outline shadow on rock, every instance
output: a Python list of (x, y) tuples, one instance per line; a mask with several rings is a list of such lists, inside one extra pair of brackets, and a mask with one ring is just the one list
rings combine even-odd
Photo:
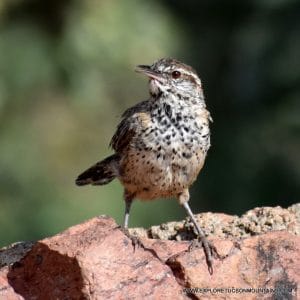
[(10, 268), (8, 274), (8, 281), (15, 291), (17, 293), (27, 299), (85, 299), (82, 289), (83, 289), (83, 280), (80, 267), (76, 258), (72, 258), (50, 249), (47, 245), (37, 242), (23, 259), (13, 264)]

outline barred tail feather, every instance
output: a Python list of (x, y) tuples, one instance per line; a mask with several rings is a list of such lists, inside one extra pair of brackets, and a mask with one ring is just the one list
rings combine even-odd
[(94, 185), (104, 185), (112, 181), (117, 175), (117, 166), (118, 160), (119, 160), (117, 155), (112, 155), (90, 167), (77, 177), (76, 181), (76, 185), (80, 186), (89, 184)]

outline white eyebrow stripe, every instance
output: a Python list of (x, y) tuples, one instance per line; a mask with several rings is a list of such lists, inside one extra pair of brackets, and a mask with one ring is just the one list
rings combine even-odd
[(192, 76), (196, 82), (200, 85), (201, 85), (201, 81), (199, 77), (192, 71), (188, 71), (185, 69), (179, 68), (175, 68), (175, 70), (179, 71), (184, 74), (187, 75)]
[(201, 86), (201, 81), (197, 74), (192, 71), (192, 70), (190, 71), (186, 69), (176, 65), (171, 65), (165, 66), (163, 63), (156, 68), (161, 72), (165, 72), (174, 71), (176, 70), (182, 73), (183, 74), (187, 75), (192, 76), (195, 81)]
[(201, 81), (199, 77), (195, 74), (193, 73), (188, 74), (191, 75), (199, 85), (201, 85)]

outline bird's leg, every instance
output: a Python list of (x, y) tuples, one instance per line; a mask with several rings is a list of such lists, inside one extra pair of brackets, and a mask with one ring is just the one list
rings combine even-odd
[(179, 195), (179, 200), (180, 204), (184, 207), (188, 215), (192, 221), (197, 232), (204, 251), (208, 267), (208, 269), (211, 275), (213, 272), (213, 265), (212, 260), (213, 262), (212, 255), (214, 251), (215, 253), (215, 250), (213, 246), (209, 243), (203, 231), (200, 226), (199, 226), (193, 213), (192, 212), (188, 203), (189, 198), (190, 198), (188, 189), (184, 191), (184, 192)]
[(130, 196), (126, 195), (126, 191), (124, 196), (125, 204), (125, 209), (124, 222), (124, 226), (123, 224), (124, 229), (128, 229), (129, 218), (131, 205), (133, 200), (132, 196)]
[(132, 244), (135, 250), (136, 245), (137, 246), (142, 246), (142, 244), (138, 237), (130, 234), (128, 228), (129, 219), (131, 206), (133, 201), (134, 195), (130, 194), (125, 190), (124, 195), (125, 206), (124, 223), (122, 231), (132, 242)]

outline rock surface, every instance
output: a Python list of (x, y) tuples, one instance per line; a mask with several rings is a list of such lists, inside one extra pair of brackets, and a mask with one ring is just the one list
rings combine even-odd
[(190, 242), (185, 240), (195, 237), (193, 228), (189, 221), (175, 222), (154, 226), (147, 230), (141, 229), (132, 229), (131, 233), (139, 236), (142, 245), (133, 247), (132, 241), (118, 226), (113, 219), (103, 216), (97, 217), (75, 226), (55, 236), (33, 243), (27, 242), (17, 243), (0, 250), (0, 299), (159, 299), (297, 299), (300, 295), (297, 291), (300, 281), (300, 203), (287, 209), (279, 207), (271, 208), (257, 208), (248, 212), (241, 217), (208, 213), (197, 215), (198, 220), (209, 236), (210, 240), (223, 258), (214, 260), (214, 275), (209, 275), (202, 247), (189, 249)]

